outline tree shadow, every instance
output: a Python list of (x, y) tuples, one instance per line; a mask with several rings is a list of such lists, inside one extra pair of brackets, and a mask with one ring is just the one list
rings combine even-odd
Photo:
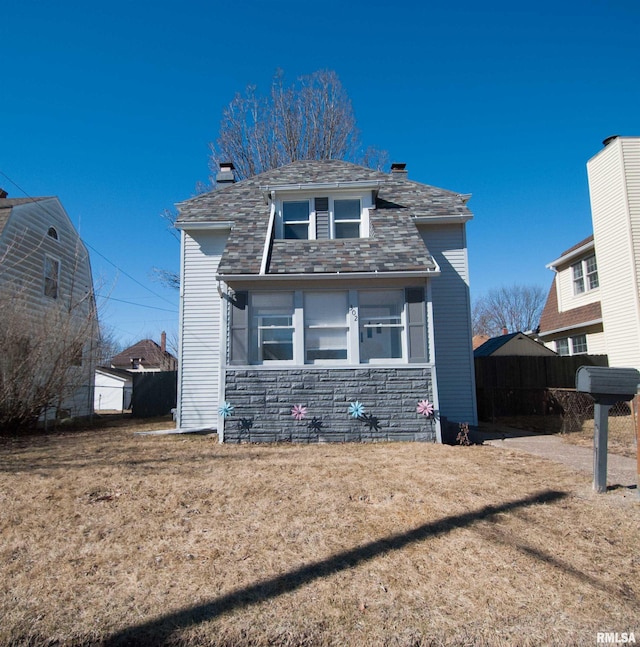
[(254, 605), (296, 590), (314, 581), (357, 566), (389, 552), (402, 549), (410, 544), (449, 533), (457, 529), (464, 528), (495, 515), (538, 504), (552, 503), (567, 497), (566, 493), (552, 490), (545, 490), (527, 497), (499, 505), (488, 505), (474, 511), (445, 517), (436, 521), (424, 524), (406, 532), (388, 536), (304, 566), (286, 573), (231, 592), (206, 603), (181, 609), (125, 629), (108, 637), (103, 644), (107, 647), (120, 647), (134, 645), (162, 645), (175, 631), (214, 619), (224, 613)]

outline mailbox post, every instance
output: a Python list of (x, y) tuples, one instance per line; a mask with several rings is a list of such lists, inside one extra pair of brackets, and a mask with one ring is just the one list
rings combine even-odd
[(594, 481), (593, 486), (596, 491), (601, 493), (606, 491), (607, 483), (608, 414), (611, 406), (620, 401), (631, 401), (637, 392), (640, 381), (640, 372), (632, 368), (583, 366), (577, 369), (576, 378), (576, 391), (587, 393), (595, 400), (594, 415)]

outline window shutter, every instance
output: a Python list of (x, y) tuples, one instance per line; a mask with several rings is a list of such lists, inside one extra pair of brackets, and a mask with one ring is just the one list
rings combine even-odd
[(405, 289), (405, 295), (407, 303), (407, 331), (409, 351), (409, 362), (428, 362), (427, 339), (426, 312), (424, 291), (424, 287), (413, 287)]
[(248, 349), (249, 345), (248, 292), (244, 291), (238, 291), (231, 302), (230, 319), (230, 365), (244, 365), (249, 363), (249, 358)]
[(328, 197), (324, 197), (320, 198), (315, 198), (316, 228), (316, 239), (328, 239), (330, 234), (329, 227), (329, 202)]

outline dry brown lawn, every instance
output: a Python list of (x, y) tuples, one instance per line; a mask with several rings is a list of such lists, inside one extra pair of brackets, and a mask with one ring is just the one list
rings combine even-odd
[(0, 443), (0, 646), (68, 645), (351, 645), (360, 646), (447, 645), (596, 645), (596, 631), (633, 632), (640, 641), (640, 504), (634, 490), (616, 490), (600, 496), (592, 492), (589, 476), (572, 472), (554, 463), (492, 447), (454, 447), (426, 444), (220, 445), (208, 436), (134, 436), (130, 427), (122, 426)]
[[(633, 458), (637, 457), (637, 443), (634, 416), (628, 415), (626, 416), (610, 416), (608, 422), (608, 447), (610, 452)], [(589, 419), (583, 422), (581, 431), (568, 433), (562, 435), (563, 440), (572, 444), (587, 447), (593, 447), (594, 427), (594, 419)]]

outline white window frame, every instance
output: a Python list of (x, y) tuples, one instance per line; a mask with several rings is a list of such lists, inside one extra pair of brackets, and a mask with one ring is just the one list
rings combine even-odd
[[(580, 295), (599, 288), (599, 279), (595, 254), (591, 254), (583, 259), (571, 265), (573, 289), (574, 295)], [(596, 269), (589, 271), (589, 261), (593, 259)], [(596, 285), (591, 285), (595, 276)]]
[[(250, 292), (248, 304), (249, 310), (248, 334), (249, 338), (248, 359), (249, 365), (267, 366), (292, 365), (301, 366), (365, 366), (390, 364), (395, 365), (410, 366), (409, 358), (408, 321), (406, 293), (404, 288), (392, 287), (377, 289), (349, 289), (337, 288), (282, 290), (283, 293), (291, 294), (293, 299), (293, 314), (272, 315), (282, 317), (291, 316), (291, 326), (261, 326), (253, 301), (254, 295), (280, 292), (280, 290), (258, 290)], [(387, 324), (381, 323), (380, 327), (400, 328), (401, 357), (377, 357), (362, 361), (360, 335), (366, 328), (360, 322), (360, 295), (364, 293), (375, 293), (381, 291), (398, 292), (403, 295), (400, 323)], [(340, 329), (345, 331), (346, 347), (346, 358), (336, 359), (307, 359), (307, 331), (324, 329), (331, 330)], [(308, 321), (306, 296), (324, 293), (341, 293), (345, 295), (345, 310), (344, 326), (332, 323), (312, 323)], [(293, 347), (292, 360), (263, 359), (261, 351), (261, 330), (286, 329), (292, 330), (292, 341)], [(264, 318), (268, 319), (272, 314), (267, 314)]]
[(389, 328), (400, 329), (401, 332), (400, 337), (401, 357), (397, 358), (388, 357), (386, 358), (371, 358), (366, 362), (362, 362), (362, 358), (359, 356), (359, 363), (364, 364), (385, 364), (389, 363), (408, 364), (408, 351), (407, 324), (407, 304), (406, 293), (403, 288), (382, 288), (379, 290), (358, 290), (358, 312), (360, 305), (359, 300), (360, 294), (365, 293), (393, 292), (393, 291), (402, 293), (402, 307), (400, 313), (400, 323), (396, 324), (392, 323), (376, 325), (362, 325), (358, 321), (358, 352), (360, 356), (360, 332), (368, 329)]
[[(330, 223), (329, 221), (330, 235), (331, 239), (338, 240), (345, 240), (351, 237), (342, 237), (338, 238), (336, 235), (336, 224), (358, 224), (359, 238), (363, 238), (368, 237), (363, 235), (363, 223), (364, 217), (363, 213), (362, 198), (359, 196), (330, 196), (329, 203), (329, 213)], [(358, 201), (359, 205), (360, 219), (337, 219), (335, 212), (335, 201)]]
[[(280, 291), (271, 290), (267, 291), (253, 292), (249, 294), (249, 361), (251, 364), (272, 366), (281, 365), (290, 365), (296, 363), (297, 359), (297, 347), (296, 331), (299, 327), (296, 304), (296, 293), (292, 290), (286, 290)], [(263, 330), (287, 329), (292, 331), (292, 360), (265, 359), (262, 356), (262, 340)], [(270, 293), (279, 292), (292, 295), (293, 310), (291, 315), (283, 314), (270, 314), (257, 317), (258, 321), (258, 325), (254, 327), (254, 311), (256, 308), (253, 302), (255, 295), (259, 295), (270, 294)], [(291, 325), (287, 326), (282, 325), (272, 326), (259, 324), (263, 319), (267, 319), (271, 317), (286, 317), (291, 316)], [(254, 330), (256, 331), (257, 347), (253, 348)]]
[[(586, 334), (581, 334), (579, 335), (575, 335), (570, 338), (571, 348), (571, 355), (579, 355), (588, 354), (587, 339)], [(581, 343), (584, 339), (584, 350), (576, 350), (576, 346), (579, 339)]]
[[(288, 202), (308, 202), (309, 206), (308, 235), (307, 240), (317, 240), (315, 198), (322, 197), (327, 197), (329, 201), (329, 235), (331, 240), (348, 240), (348, 238), (335, 238), (335, 200), (360, 200), (360, 220), (339, 220), (338, 223), (359, 223), (359, 239), (368, 238), (370, 233), (370, 211), (374, 206), (373, 198), (370, 190), (364, 191), (342, 191), (319, 189), (311, 191), (306, 191), (297, 193), (293, 192), (285, 194), (279, 193), (275, 200), (276, 204), (275, 212), (276, 218), (275, 237), (279, 240), (302, 240), (300, 239), (285, 239), (284, 204)], [(307, 221), (292, 221), (286, 224), (307, 224)]]
[[(282, 200), (279, 211), (280, 215), (281, 234), (280, 238), (288, 240), (307, 240), (315, 238), (315, 212), (312, 208), (311, 201), (307, 198), (293, 198)], [(303, 203), (307, 202), (308, 216), (307, 220), (291, 221), (284, 221), (284, 207), (285, 203)], [(285, 230), (287, 225), (304, 225), (307, 224), (307, 239), (285, 238)]]

